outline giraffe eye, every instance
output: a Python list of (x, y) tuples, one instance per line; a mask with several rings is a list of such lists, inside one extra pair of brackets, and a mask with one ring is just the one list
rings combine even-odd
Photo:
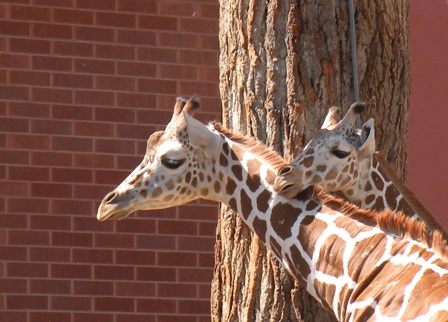
[(166, 167), (170, 169), (175, 169), (179, 168), (183, 163), (184, 165), (185, 159), (181, 159), (179, 160), (167, 158), (162, 158), (161, 161), (162, 164)]
[(345, 151), (335, 149), (330, 152), (338, 158), (341, 159), (343, 159), (349, 156), (350, 153)]

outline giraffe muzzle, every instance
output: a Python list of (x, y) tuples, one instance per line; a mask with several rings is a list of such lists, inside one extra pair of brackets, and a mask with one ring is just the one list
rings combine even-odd
[(283, 196), (287, 198), (294, 198), (297, 194), (303, 190), (302, 188), (296, 179), (294, 168), (288, 165), (279, 169), (278, 173), (275, 179), (273, 187), (276, 192)]
[(134, 211), (127, 206), (128, 202), (126, 195), (121, 194), (115, 191), (112, 191), (105, 196), (99, 206), (97, 214), (97, 220), (101, 221), (110, 220), (120, 220), (125, 218)]

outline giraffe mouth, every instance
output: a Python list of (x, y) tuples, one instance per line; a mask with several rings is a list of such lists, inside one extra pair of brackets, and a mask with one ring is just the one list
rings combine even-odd
[(116, 220), (121, 220), (125, 218), (131, 214), (135, 209), (130, 208), (127, 200), (122, 200), (123, 195), (118, 194), (113, 191), (105, 196), (98, 208), (97, 217), (97, 221)]
[(286, 184), (278, 190), (278, 193), (283, 196), (287, 198), (293, 198), (297, 196), (302, 190), (298, 185), (294, 184)]

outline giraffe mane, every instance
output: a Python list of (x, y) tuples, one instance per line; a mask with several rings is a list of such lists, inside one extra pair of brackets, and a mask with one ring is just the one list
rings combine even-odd
[(232, 141), (244, 146), (246, 150), (252, 153), (257, 156), (264, 161), (272, 165), (275, 170), (279, 169), (287, 164), (281, 156), (275, 151), (272, 148), (268, 147), (255, 138), (246, 136), (229, 130), (224, 127), (221, 123), (217, 122), (213, 122), (212, 125), (214, 128), (216, 130)]
[(384, 172), (387, 176), (394, 184), (397, 189), (403, 196), (421, 220), (431, 229), (436, 229), (447, 235), (443, 229), (437, 221), (427, 209), (423, 205), (417, 198), (415, 195), (404, 183), (397, 175), (396, 173), (381, 154), (381, 153), (377, 151), (373, 154), (374, 159), (378, 162)]
[(349, 203), (344, 200), (328, 194), (321, 188), (314, 188), (313, 194), (317, 195), (324, 205), (334, 210), (341, 212), (347, 216), (363, 223), (369, 226), (376, 226), (384, 232), (392, 234), (400, 238), (406, 238), (421, 243), (439, 254), (443, 259), (448, 260), (448, 242), (444, 236), (443, 232), (436, 229), (429, 229), (424, 222), (410, 218), (400, 211), (393, 211), (389, 209), (379, 212), (371, 210), (363, 210), (354, 205)]

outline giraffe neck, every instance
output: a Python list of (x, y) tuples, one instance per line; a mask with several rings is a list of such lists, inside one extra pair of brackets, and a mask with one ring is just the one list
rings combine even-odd
[[(439, 275), (439, 269), (448, 280), (448, 263), (441, 260), (439, 256), (419, 243), (408, 239), (397, 239), (375, 227), (374, 216), (369, 212), (360, 212), (356, 209), (333, 198), (325, 201), (319, 196), (313, 196), (314, 192), (311, 188), (294, 199), (287, 199), (276, 194), (272, 188), (276, 169), (239, 145), (225, 140), (219, 160), (219, 174), (222, 183), (220, 200), (236, 211), (267, 248), (282, 262), (285, 267), (314, 298), (331, 311), (341, 320), (371, 316), (385, 317), (394, 309), (392, 316), (402, 318), (409, 316), (417, 316), (426, 310), (413, 301), (407, 300), (404, 311), (396, 302), (391, 310), (390, 299), (421, 288), (417, 279), (412, 287), (392, 286), (385, 292), (379, 292), (379, 285), (391, 285), (396, 282), (397, 272), (428, 259), (430, 263), (422, 269), (427, 273)], [(369, 226), (347, 216), (348, 208), (356, 216), (364, 217)], [(439, 266), (433, 263), (440, 260)], [(442, 308), (446, 301), (441, 304), (437, 303)]]

